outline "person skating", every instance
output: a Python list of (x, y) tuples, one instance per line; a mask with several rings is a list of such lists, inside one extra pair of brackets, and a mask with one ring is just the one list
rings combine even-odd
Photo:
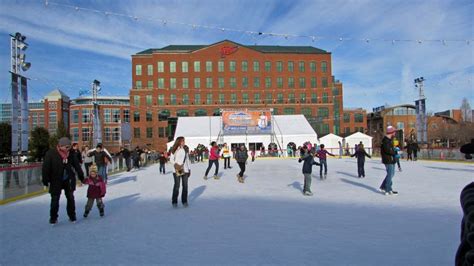
[(161, 153), (159, 159), (160, 167), (159, 165), (160, 174), (163, 173), (161, 174), (166, 174), (165, 165), (167, 161), (167, 159), (164, 153)]
[(401, 155), (401, 150), (398, 144), (394, 149), (395, 149), (396, 155), (393, 157), (395, 157), (395, 161), (397, 165), (400, 172), (402, 171), (400, 163)]
[(224, 159), (224, 169), (231, 168), (233, 168), (230, 165), (230, 160), (231, 156), (229, 148), (227, 144), (228, 143), (224, 143), (224, 145), (222, 149), (222, 155)]
[(417, 161), (417, 156), (419, 149), (420, 151), (418, 143), (416, 141), (412, 143), (413, 159), (415, 161)]
[[(325, 145), (321, 143), (320, 148), (316, 155), (319, 159), (320, 167), (320, 179), (326, 179), (327, 177), (327, 155), (334, 156), (332, 157), (336, 156), (334, 154), (330, 153), (325, 149)], [(323, 173), (323, 166), (324, 168), (324, 176)]]
[(356, 150), (355, 153), (350, 157), (356, 157), (357, 159), (358, 173), (358, 178), (365, 177), (365, 171), (364, 167), (365, 161), (365, 157), (371, 158), (372, 157), (368, 154), (367, 153), (364, 148), (364, 146), (362, 143), (358, 145)]
[(255, 148), (251, 150), (252, 163), (253, 162), (255, 161), (255, 154), (256, 156)]
[(177, 207), (179, 191), (180, 183), (182, 184), (181, 200), (184, 207), (188, 207), (188, 180), (190, 175), (189, 158), (189, 152), (185, 145), (185, 138), (181, 136), (176, 139), (176, 140), (171, 150), (170, 162), (174, 167), (174, 174), (173, 172), (174, 182), (172, 198), (172, 204), (175, 209)]
[(204, 178), (206, 181), (208, 178), (208, 174), (213, 164), (215, 164), (215, 172), (213, 178), (217, 180), (218, 179), (219, 179), (218, 173), (219, 167), (219, 148), (216, 142), (212, 140), (211, 144), (211, 148), (209, 152), (209, 160), (208, 167), (206, 170)]
[(44, 158), (42, 166), (42, 181), (43, 185), (49, 187), (49, 192), (51, 196), (50, 213), (49, 224), (56, 224), (58, 217), (59, 203), (61, 191), (64, 190), (67, 201), (67, 213), (71, 222), (75, 222), (76, 220), (74, 193), (76, 186), (76, 174), (80, 181), (84, 182), (84, 175), (76, 155), (75, 157), (69, 151), (71, 142), (68, 138), (64, 137), (59, 140), (58, 144), (55, 148), (49, 149)]
[(84, 146), (81, 153), (82, 157), (82, 162), (83, 160), (85, 170), (86, 172), (86, 176), (90, 175), (89, 174), (89, 172), (88, 172), (90, 167), (93, 163), (93, 158), (88, 156), (87, 155), (87, 154), (89, 150), (89, 146), (85, 145), (87, 146)]
[(311, 177), (312, 169), (313, 165), (320, 165), (320, 164), (314, 161), (313, 153), (312, 155), (307, 148), (308, 147), (304, 145), (302, 148), (301, 156), (298, 161), (300, 164), (303, 160), (303, 165), (302, 170), (304, 177), (304, 183), (303, 194), (306, 196), (312, 196), (313, 194), (311, 190)]
[(386, 176), (381, 185), (380, 190), (386, 194), (384, 195), (397, 195), (398, 192), (392, 190), (392, 181), (395, 171), (395, 151), (392, 140), (395, 134), (396, 130), (393, 126), (388, 126), (386, 130), (386, 134), (382, 140), (381, 147), (381, 152), (382, 162), (385, 166), (386, 170)]
[(237, 178), (240, 183), (244, 183), (244, 178), (243, 178), (245, 170), (246, 170), (246, 165), (248, 157), (248, 152), (245, 146), (246, 145), (241, 145), (239, 149), (236, 150), (235, 159), (239, 165), (240, 171), (237, 175)]
[(136, 146), (131, 155), (133, 162), (133, 167), (137, 169), (137, 171), (140, 167), (140, 160), (141, 154), (144, 152), (137, 146)]
[(98, 168), (98, 174), (103, 178), (104, 182), (108, 183), (107, 182), (108, 177), (107, 176), (107, 166), (112, 160), (110, 153), (103, 147), (102, 143), (97, 144), (97, 145), (95, 150), (92, 150), (88, 152), (87, 156), (92, 157), (94, 157), (94, 161)]
[(127, 148), (121, 147), (121, 149), (119, 153), (123, 158), (125, 161), (125, 162), (127, 169), (127, 171), (128, 173), (131, 169), (131, 163), (130, 161), (131, 153)]
[(94, 201), (96, 201), (97, 207), (99, 211), (100, 216), (103, 217), (105, 213), (104, 212), (104, 207), (103, 198), (106, 193), (106, 185), (104, 181), (100, 175), (98, 175), (98, 171), (97, 166), (93, 164), (89, 170), (90, 176), (84, 180), (84, 184), (88, 184), (87, 197), (88, 199), (85, 207), (85, 211), (83, 215), (84, 219), (88, 217), (89, 213), (92, 208)]

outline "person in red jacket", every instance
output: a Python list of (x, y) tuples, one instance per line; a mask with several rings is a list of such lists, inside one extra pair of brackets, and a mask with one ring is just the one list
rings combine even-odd
[(106, 185), (102, 178), (97, 173), (98, 169), (94, 163), (89, 170), (90, 176), (84, 180), (84, 184), (89, 184), (87, 195), (88, 200), (86, 205), (84, 214), (84, 218), (87, 218), (95, 199), (101, 217), (105, 216), (104, 215), (104, 204), (102, 199), (105, 195), (106, 191)]
[(208, 174), (213, 164), (217, 165), (216, 166), (215, 170), (214, 179), (219, 179), (218, 173), (219, 167), (219, 157), (220, 157), (219, 153), (219, 148), (216, 142), (212, 140), (211, 145), (212, 146), (209, 152), (209, 162), (208, 167), (205, 173), (204, 180), (207, 180), (208, 178)]

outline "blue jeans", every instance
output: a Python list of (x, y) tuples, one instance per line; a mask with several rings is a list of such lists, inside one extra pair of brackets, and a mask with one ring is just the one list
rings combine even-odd
[(392, 191), (392, 179), (394, 175), (395, 171), (395, 164), (385, 164), (387, 174), (380, 187), (380, 188), (386, 190), (384, 191), (388, 192)]
[(98, 166), (98, 172), (99, 176), (101, 176), (104, 181), (107, 181), (107, 166), (103, 165), (105, 166)]
[(206, 178), (213, 164), (215, 164), (216, 165), (215, 170), (215, 174), (213, 175), (217, 176), (219, 167), (219, 161), (218, 159), (216, 160), (209, 160), (208, 163), (208, 167), (205, 173)]
[(320, 162), (320, 176), (324, 175), (323, 174), (323, 166), (324, 168), (324, 174), (327, 175), (327, 163), (326, 159), (321, 159), (319, 160)]

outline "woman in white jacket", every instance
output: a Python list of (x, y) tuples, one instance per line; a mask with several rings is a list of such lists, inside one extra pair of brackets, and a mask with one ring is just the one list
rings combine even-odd
[(187, 196), (188, 198), (188, 179), (190, 175), (189, 161), (189, 157), (188, 153), (185, 149), (185, 141), (184, 137), (180, 136), (176, 140), (171, 150), (170, 162), (174, 167), (174, 171), (173, 175), (174, 179), (174, 184), (172, 198), (172, 205), (176, 208), (177, 206), (180, 182), (182, 182), (182, 203), (184, 207), (188, 207)]

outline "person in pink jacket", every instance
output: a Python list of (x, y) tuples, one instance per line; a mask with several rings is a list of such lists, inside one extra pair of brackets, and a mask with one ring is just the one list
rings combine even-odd
[(208, 174), (213, 164), (217, 165), (216, 166), (215, 168), (214, 179), (219, 179), (218, 173), (219, 167), (219, 156), (220, 158), (219, 152), (220, 154), (219, 148), (216, 142), (214, 141), (212, 142), (211, 143), (211, 148), (209, 152), (209, 160), (208, 167), (205, 173), (204, 180), (207, 180), (208, 178)]
[(103, 198), (106, 193), (106, 185), (102, 178), (97, 174), (98, 170), (96, 165), (94, 163), (89, 170), (89, 177), (84, 180), (84, 184), (89, 184), (87, 195), (88, 200), (86, 205), (84, 214), (84, 218), (88, 218), (87, 217), (89, 213), (92, 208), (94, 201), (96, 201), (98, 209), (102, 218), (104, 215), (104, 207)]

